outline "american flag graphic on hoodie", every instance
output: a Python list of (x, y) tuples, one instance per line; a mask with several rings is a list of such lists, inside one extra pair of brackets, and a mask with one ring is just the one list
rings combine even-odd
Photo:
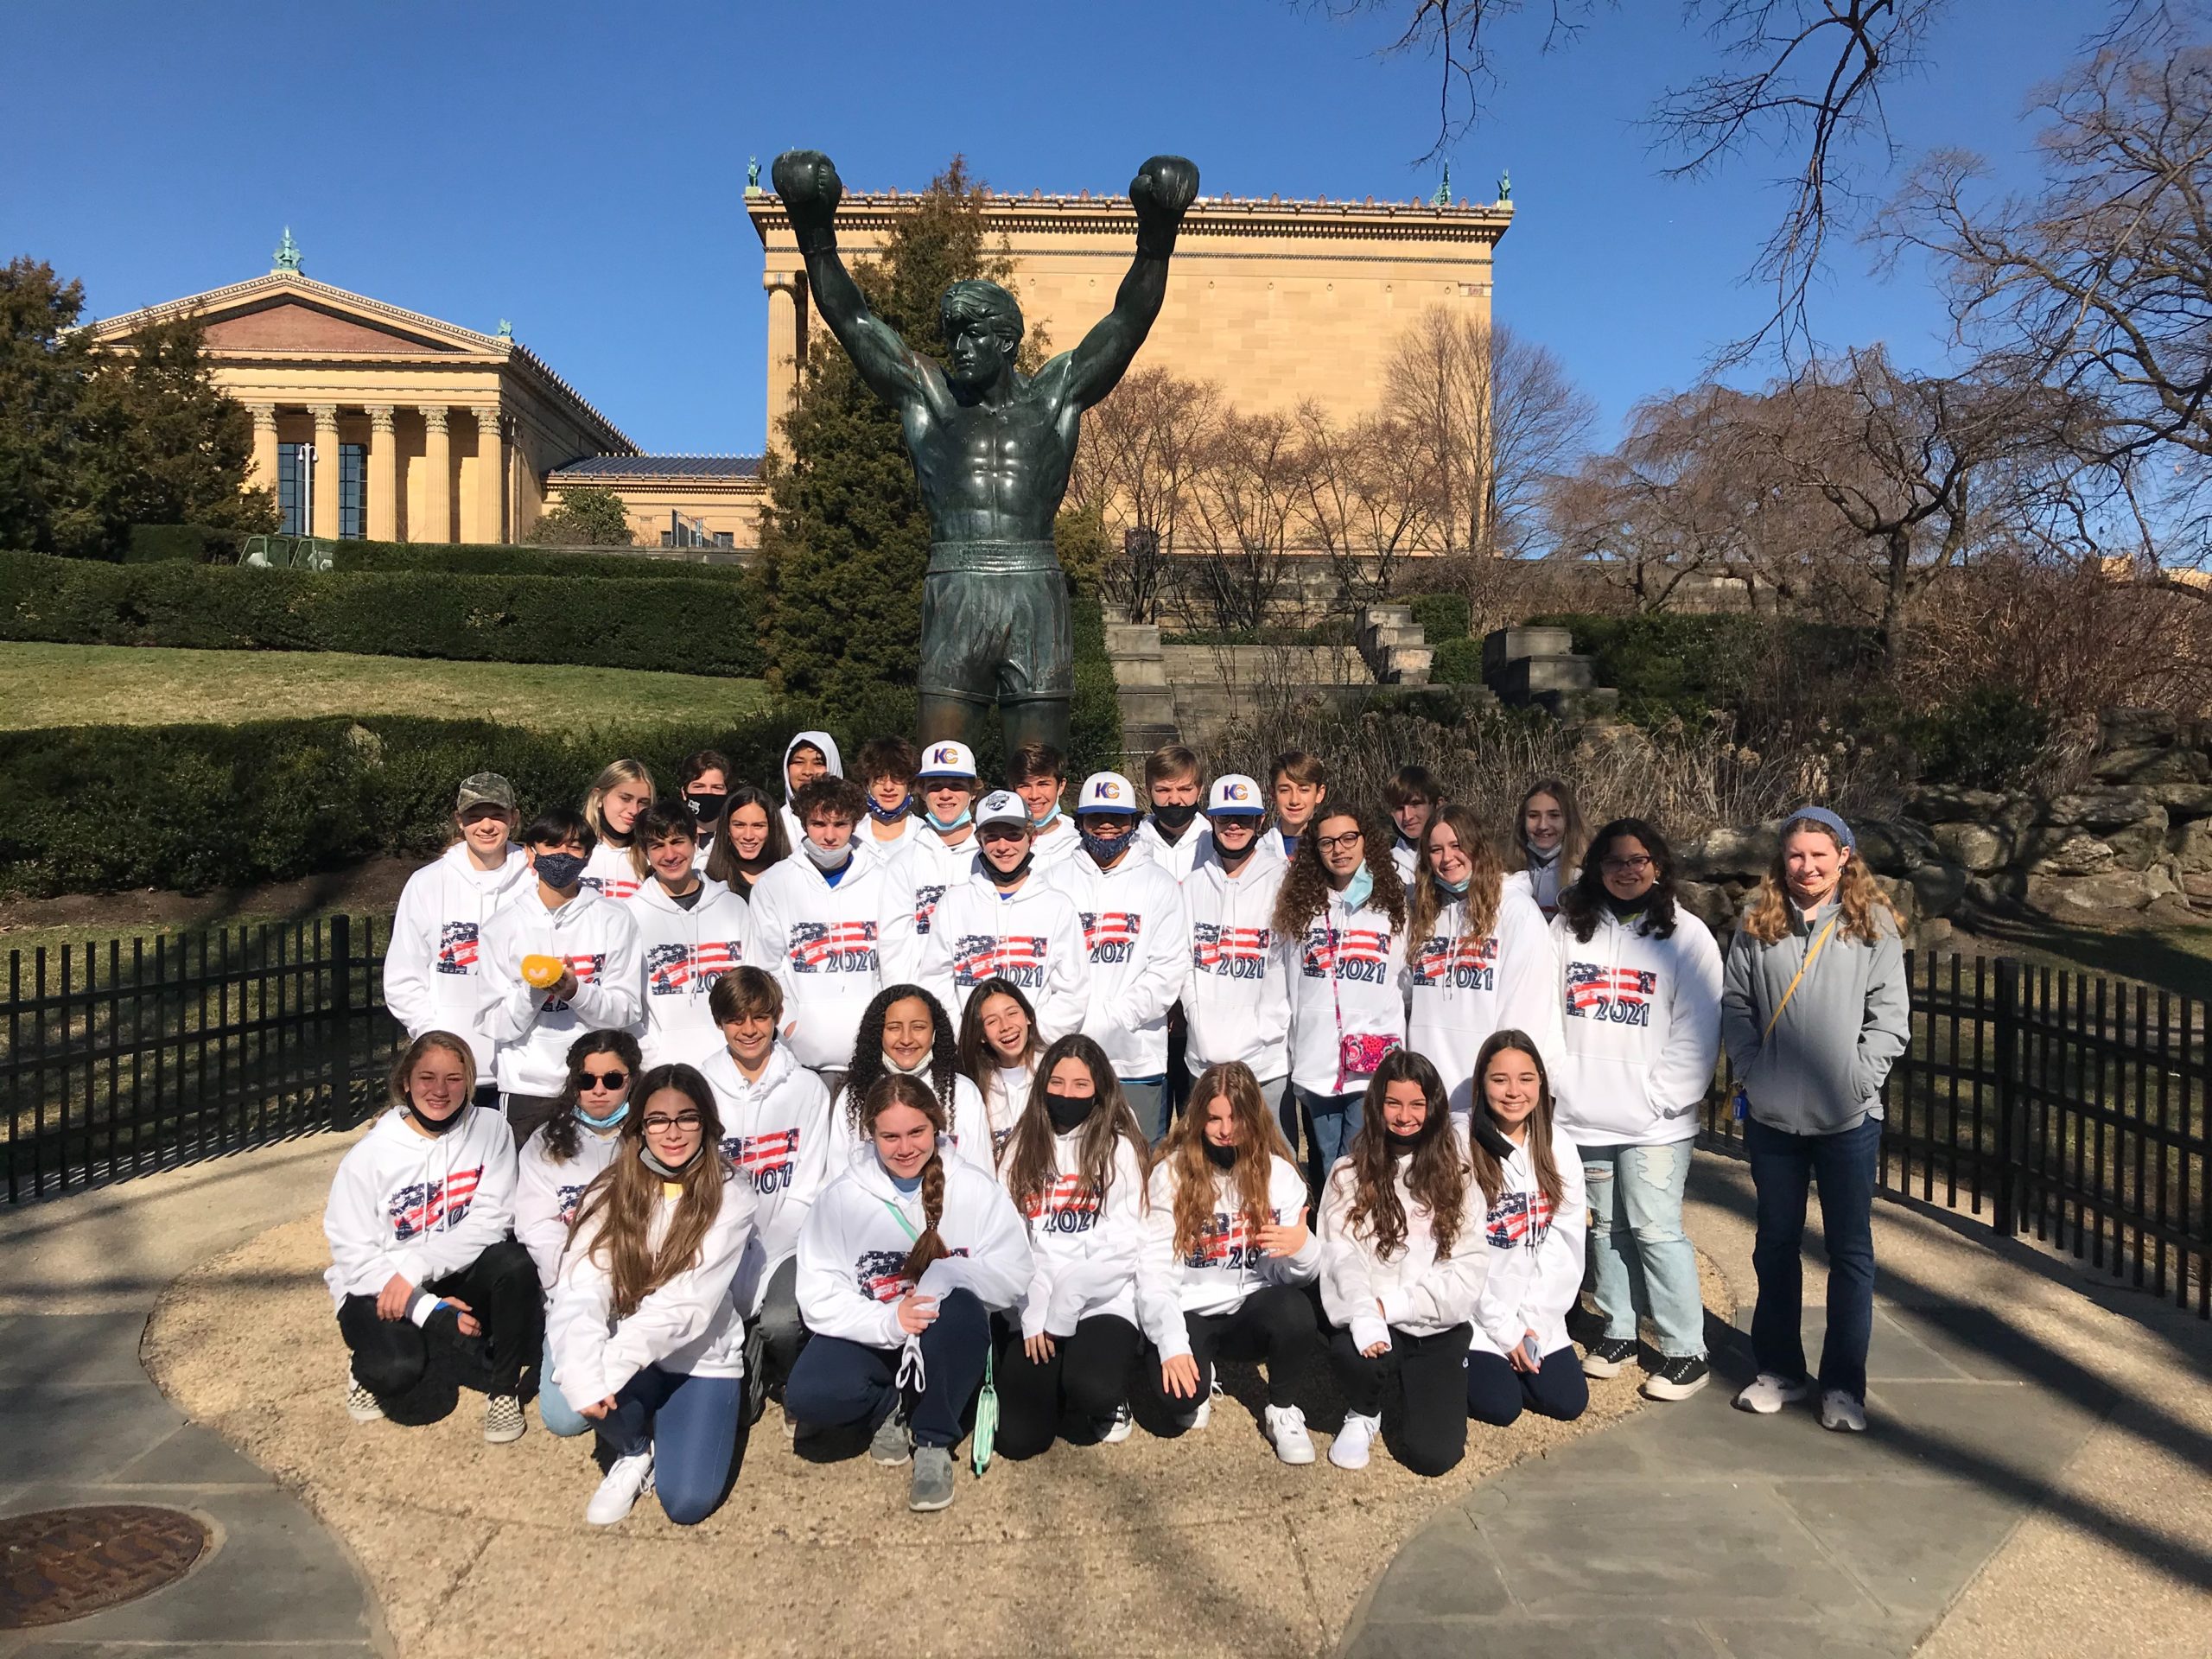
[(1438, 935), (1423, 941), (1412, 959), (1412, 983), (1418, 988), (1443, 987), (1452, 990), (1493, 990), (1498, 946), (1495, 935), (1478, 939)]
[(1096, 1224), (1102, 1208), (1099, 1195), (1087, 1187), (1079, 1175), (1067, 1174), (1056, 1177), (1027, 1206), (1026, 1212), (1033, 1233), (1078, 1235), (1089, 1232)]
[(435, 971), (441, 974), (465, 976), (473, 973), (477, 966), (480, 925), (473, 921), (449, 920), (442, 924), (440, 938), (435, 958)]
[(709, 990), (723, 976), (742, 964), (741, 940), (715, 940), (690, 944), (676, 942), (652, 945), (643, 953), (648, 995), (678, 995)]
[(1001, 976), (1024, 989), (1041, 988), (1046, 983), (1048, 940), (1043, 936), (1012, 936), (967, 935), (956, 941), (950, 951), (957, 985), (971, 989), (986, 979)]
[[(603, 966), (604, 956), (601, 952), (563, 956), (559, 958), (575, 976), (579, 985), (595, 982)], [(567, 1001), (556, 998), (544, 1004), (545, 1012), (566, 1012), (571, 1006)]]
[(1601, 963), (1572, 961), (1566, 963), (1566, 1014), (1570, 1017), (1648, 1029), (1651, 1001), (1656, 995), (1658, 974), (1656, 969), (1620, 968)]
[(721, 1144), (723, 1154), (736, 1173), (750, 1181), (758, 1193), (766, 1195), (788, 1188), (798, 1160), (801, 1131), (797, 1126), (764, 1134), (726, 1138)]
[(448, 1229), (465, 1217), (482, 1175), (482, 1165), (472, 1168), (452, 1171), (445, 1179), (409, 1184), (391, 1193), (387, 1199), (387, 1214), (396, 1241), (405, 1242), (442, 1225)]
[(792, 972), (803, 974), (872, 974), (877, 970), (878, 924), (873, 920), (846, 920), (826, 923), (803, 921), (791, 924), (787, 956)]
[(1553, 1217), (1552, 1205), (1540, 1189), (1533, 1192), (1502, 1191), (1497, 1200), (1489, 1207), (1485, 1226), (1488, 1244), (1494, 1249), (1535, 1249), (1548, 1236)]
[(1116, 964), (1128, 963), (1136, 946), (1143, 925), (1141, 914), (1125, 912), (1081, 912), (1081, 920), (1090, 961), (1095, 964)]
[(1252, 981), (1264, 979), (1273, 933), (1268, 927), (1243, 927), (1202, 922), (1192, 925), (1192, 963), (1196, 970), (1230, 980)]

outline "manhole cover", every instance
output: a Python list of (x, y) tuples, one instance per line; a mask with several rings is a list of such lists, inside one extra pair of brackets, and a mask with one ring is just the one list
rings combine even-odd
[(0, 1630), (59, 1624), (142, 1596), (182, 1576), (208, 1544), (208, 1532), (197, 1519), (174, 1510), (139, 1505), (104, 1505), (46, 1510), (0, 1519)]

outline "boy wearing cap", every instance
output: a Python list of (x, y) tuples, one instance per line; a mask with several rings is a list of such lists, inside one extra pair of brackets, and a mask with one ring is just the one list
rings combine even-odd
[(1007, 788), (1022, 800), (1028, 810), (1032, 837), (1031, 850), (1039, 868), (1049, 868), (1074, 855), (1080, 841), (1059, 804), (1066, 783), (1065, 758), (1059, 750), (1045, 743), (1028, 743), (1018, 747), (1007, 761)]
[(1074, 820), (1082, 850), (1047, 872), (1046, 879), (1073, 900), (1083, 927), (1090, 972), (1090, 993), (1082, 1030), (1104, 1050), (1140, 1126), (1155, 1143), (1166, 1131), (1167, 1020), (1189, 975), (1188, 927), (1179, 881), (1137, 842), (1138, 804), (1133, 786), (1118, 773), (1102, 772), (1088, 777), (1078, 793)]
[(1067, 895), (1039, 878), (1033, 848), (1030, 810), (1020, 795), (1002, 790), (986, 797), (976, 812), (976, 834), (981, 848), (974, 875), (948, 887), (937, 906), (920, 950), (917, 982), (933, 993), (957, 1023), (976, 987), (995, 976), (1004, 976), (1023, 990), (1033, 1004), (1038, 1038), (1046, 1043), (1082, 1029), (1089, 1002), (1090, 969), (1079, 916)]
[(530, 886), (528, 859), (512, 838), (519, 823), (514, 794), (507, 779), (488, 772), (467, 778), (458, 786), (454, 817), (458, 837), (442, 856), (410, 876), (397, 903), (384, 969), (385, 1001), (411, 1040), (431, 1030), (447, 1030), (469, 1040), (480, 1079), (477, 1104), (496, 1107), (499, 1085), (493, 1077), (494, 1043), (483, 1025), (477, 962), (483, 925)]
[(1274, 838), (1262, 830), (1265, 803), (1260, 785), (1249, 776), (1231, 774), (1216, 779), (1207, 795), (1208, 842), (1182, 890), (1190, 926), (1191, 974), (1180, 998), (1188, 1024), (1186, 1065), (1193, 1079), (1211, 1065), (1238, 1061), (1251, 1068), (1271, 1109), (1277, 1109), (1288, 1080), (1289, 968), (1274, 938), (1273, 918), (1277, 895), (1288, 868), (1280, 855), (1269, 857), (1264, 843)]
[(1136, 831), (1141, 848), (1179, 882), (1188, 877), (1195, 857), (1206, 837), (1198, 823), (1202, 798), (1200, 770), (1197, 755), (1188, 747), (1179, 744), (1161, 746), (1147, 757), (1144, 775), (1150, 810)]
[(977, 774), (972, 750), (962, 741), (941, 741), (923, 747), (917, 774), (922, 815), (884, 867), (883, 970), (887, 985), (915, 979), (921, 948), (930, 931), (933, 911), (949, 887), (966, 880), (975, 871), (977, 849), (972, 812)]

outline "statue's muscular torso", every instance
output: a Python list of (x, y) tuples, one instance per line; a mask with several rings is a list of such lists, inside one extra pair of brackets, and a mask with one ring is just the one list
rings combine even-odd
[(906, 445), (913, 462), (934, 542), (1048, 542), (1066, 486), (1077, 442), (1079, 411), (1056, 392), (1065, 359), (1060, 358), (1033, 378), (1014, 377), (1012, 396), (999, 403), (960, 403), (933, 365), (924, 394), (906, 403), (901, 412)]

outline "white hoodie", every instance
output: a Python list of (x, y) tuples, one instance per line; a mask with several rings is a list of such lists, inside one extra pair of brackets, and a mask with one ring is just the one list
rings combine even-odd
[[(952, 1098), (944, 1143), (949, 1150), (995, 1175), (995, 1166), (990, 1118), (980, 1090), (963, 1073), (955, 1072), (952, 1081)], [(830, 1100), (829, 1124), (829, 1169), (839, 1172), (864, 1148), (864, 1138), (852, 1120), (848, 1087), (842, 1082)], [(925, 1071), (917, 1079), (934, 1092), (934, 1081)]]
[[(648, 1365), (681, 1375), (733, 1378), (743, 1376), (743, 1322), (731, 1294), (733, 1281), (753, 1228), (753, 1196), (749, 1185), (723, 1171), (720, 1205), (693, 1262), (647, 1294), (632, 1313), (618, 1319), (613, 1313), (613, 1288), (609, 1269), (592, 1254), (602, 1230), (603, 1210), (567, 1254), (548, 1316), (547, 1331), (553, 1359), (551, 1378), (569, 1402), (578, 1407), (612, 1396)], [(657, 1251), (679, 1210), (681, 1187), (667, 1183), (647, 1229), (648, 1249)]]
[[(1301, 1249), (1288, 1256), (1266, 1255), (1241, 1209), (1231, 1172), (1210, 1170), (1214, 1184), (1214, 1213), (1194, 1249), (1185, 1254), (1175, 1248), (1174, 1221), (1176, 1180), (1174, 1166), (1164, 1161), (1154, 1167), (1149, 1179), (1144, 1241), (1138, 1267), (1137, 1294), (1142, 1329), (1163, 1360), (1191, 1354), (1185, 1315), (1220, 1316), (1235, 1313), (1252, 1293), (1272, 1285), (1303, 1285), (1312, 1282), (1319, 1269), (1322, 1247), (1312, 1230)], [(1308, 1195), (1305, 1178), (1287, 1160), (1270, 1155), (1268, 1191), (1268, 1211), (1262, 1224), (1295, 1225), (1305, 1219)]]
[[(548, 910), (533, 883), (531, 889), (493, 918), (483, 931), (479, 950), (484, 1027), (497, 1040), (496, 1079), (503, 1091), (537, 1096), (556, 1096), (566, 1084), (568, 1051), (578, 1035), (601, 1029), (636, 1030), (642, 1016), (637, 926), (625, 906), (583, 889), (557, 910)], [(522, 959), (531, 954), (563, 958), (579, 982), (574, 999), (566, 1002), (521, 979)]]
[(826, 775), (843, 776), (841, 753), (834, 739), (826, 732), (810, 730), (796, 733), (786, 747), (779, 774), (785, 791), (785, 803), (779, 810), (790, 846), (796, 851), (805, 833), (791, 804), (796, 792), (789, 783), (789, 762), (792, 751), (804, 742), (821, 749), (826, 763)]
[(1183, 889), (1190, 926), (1191, 974), (1181, 996), (1187, 1023), (1186, 1062), (1193, 1077), (1211, 1065), (1243, 1062), (1264, 1083), (1288, 1073), (1289, 978), (1287, 961), (1275, 946), (1272, 917), (1287, 865), (1253, 853), (1233, 880), (1210, 852), (1199, 860)]
[(921, 954), (917, 981), (933, 993), (957, 1023), (975, 988), (988, 977), (1003, 976), (1022, 988), (1033, 1003), (1039, 1042), (1047, 1043), (1081, 1029), (1089, 1001), (1090, 968), (1081, 923), (1073, 902), (1033, 867), (1020, 888), (1006, 898), (983, 874), (948, 889), (938, 906)]
[(1706, 925), (1678, 904), (1671, 937), (1658, 939), (1603, 911), (1587, 943), (1576, 939), (1563, 912), (1552, 924), (1560, 968), (1563, 1049), (1553, 1077), (1559, 1128), (1581, 1146), (1665, 1144), (1692, 1139), (1699, 1131), (1701, 1103), (1712, 1085), (1719, 1046), (1719, 1007), (1724, 963)]
[(1006, 1311), (1019, 1306), (1033, 1279), (1033, 1263), (1024, 1224), (1003, 1189), (979, 1166), (959, 1156), (944, 1160), (944, 1201), (938, 1231), (952, 1255), (931, 1264), (916, 1284), (904, 1279), (901, 1269), (914, 1240), (927, 1227), (921, 1194), (899, 1192), (870, 1147), (861, 1148), (816, 1201), (803, 1226), (798, 1247), (798, 1296), (804, 1321), (812, 1335), (834, 1337), (879, 1350), (902, 1348), (909, 1338), (898, 1322), (897, 1304), (910, 1289), (937, 1299), (963, 1288), (973, 1293), (988, 1310)]
[(1180, 997), (1190, 973), (1189, 922), (1178, 881), (1141, 848), (1131, 846), (1111, 869), (1102, 869), (1086, 850), (1053, 868), (1045, 878), (1072, 899), (1083, 928), (1090, 967), (1090, 991), (1082, 1030), (1103, 1047), (1117, 1076), (1126, 1078), (1160, 1077), (1167, 1071), (1167, 1014)]
[(1340, 1037), (1347, 1033), (1377, 1034), (1404, 1039), (1405, 1007), (1398, 970), (1404, 935), (1373, 902), (1348, 909), (1341, 895), (1332, 892), (1301, 937), (1277, 941), (1288, 960), (1291, 1044), (1290, 1077), (1295, 1085), (1314, 1094), (1333, 1096), (1364, 1088), (1365, 1076), (1340, 1076)]
[(1471, 1108), (1475, 1088), (1472, 1073), (1482, 1045), (1498, 1029), (1519, 1029), (1534, 1039), (1548, 1073), (1555, 1074), (1562, 1052), (1557, 960), (1553, 936), (1526, 889), (1504, 881), (1491, 934), (1477, 941), (1465, 938), (1466, 900), (1456, 899), (1440, 912), (1424, 939), (1410, 941), (1402, 978), (1408, 995), (1407, 1046), (1434, 1064), (1444, 1084), (1454, 1116), (1464, 1119)]
[(926, 837), (933, 839), (924, 823), (913, 812), (910, 800), (910, 810), (893, 823), (896, 833), (887, 839), (877, 833), (883, 826), (871, 811), (865, 811), (862, 819), (855, 825), (852, 840), (867, 852), (886, 864)]
[(1079, 1148), (1082, 1128), (1053, 1141), (1055, 1178), (1025, 1211), (1034, 1266), (1021, 1314), (1021, 1336), (1068, 1338), (1084, 1318), (1111, 1316), (1137, 1324), (1135, 1277), (1145, 1236), (1145, 1174), (1138, 1156), (1125, 1138), (1117, 1137), (1113, 1160), (1113, 1178), (1103, 1201), (1081, 1189)]
[[(1474, 1307), (1472, 1351), (1504, 1356), (1530, 1330), (1536, 1332), (1540, 1357), (1567, 1346), (1567, 1314), (1577, 1300), (1584, 1274), (1587, 1212), (1581, 1157), (1574, 1144), (1554, 1127), (1551, 1152), (1561, 1184), (1561, 1201), (1555, 1210), (1543, 1198), (1528, 1148), (1516, 1146), (1503, 1165), (1503, 1180), (1497, 1200), (1488, 1206), (1484, 1226), (1489, 1249), (1489, 1270)], [(1480, 1203), (1478, 1185), (1470, 1197)]]
[(784, 990), (788, 1039), (799, 1063), (814, 1069), (842, 1069), (850, 1065), (861, 1014), (881, 985), (880, 946), (884, 867), (855, 849), (834, 888), (804, 852), (796, 852), (761, 874), (751, 899), (752, 940), (757, 963), (772, 973)]
[(1395, 1159), (1394, 1180), (1407, 1223), (1405, 1243), (1394, 1256), (1383, 1260), (1365, 1231), (1351, 1230), (1349, 1217), (1356, 1183), (1351, 1158), (1340, 1158), (1330, 1173), (1322, 1197), (1320, 1233), (1324, 1243), (1321, 1290), (1324, 1309), (1333, 1325), (1349, 1330), (1358, 1350), (1389, 1341), (1391, 1326), (1417, 1336), (1435, 1335), (1471, 1320), (1485, 1279), (1488, 1262), (1481, 1192), (1471, 1180), (1448, 1258), (1440, 1260), (1428, 1210), (1413, 1198), (1405, 1184), (1410, 1154)]
[(432, 1029), (449, 1031), (469, 1040), (480, 1077), (490, 1079), (496, 1045), (482, 1027), (478, 961), (482, 927), (499, 910), (535, 890), (524, 849), (511, 845), (501, 868), (489, 872), (477, 868), (465, 843), (455, 842), (442, 856), (410, 876), (395, 912), (383, 971), (386, 1007), (412, 1039)]
[[(333, 1262), (323, 1277), (336, 1306), (350, 1295), (377, 1296), (395, 1274), (416, 1287), (460, 1270), (506, 1236), (513, 1215), (518, 1164), (512, 1134), (499, 1111), (463, 1106), (464, 1122), (441, 1136), (427, 1136), (413, 1128), (406, 1109), (394, 1106), (381, 1116), (342, 1159), (328, 1195), (323, 1220)], [(408, 1315), (420, 1326), (434, 1308), (435, 1298), (418, 1294)]]
[(1041, 873), (1075, 855), (1080, 849), (1081, 842), (1071, 816), (1064, 810), (1047, 826), (1040, 828), (1033, 825), (1032, 848), (1036, 861), (1035, 868)]
[(931, 931), (937, 906), (949, 887), (968, 880), (977, 873), (979, 844), (973, 834), (956, 846), (949, 846), (933, 831), (926, 829), (909, 837), (886, 863), (884, 875), (882, 951), (886, 984), (913, 981), (918, 973), (921, 951)]
[(753, 960), (751, 907), (721, 882), (702, 876), (696, 902), (687, 911), (674, 899), (658, 880), (648, 880), (626, 906), (639, 931), (645, 1027), (640, 1038), (645, 1065), (681, 1062), (698, 1066), (713, 1053), (724, 1051), (724, 1039), (711, 1018), (708, 1000), (721, 976)]
[(639, 876), (629, 846), (618, 847), (603, 837), (595, 842), (579, 886), (614, 903), (631, 899), (652, 878)]
[(814, 1198), (827, 1183), (831, 1165), (829, 1092), (817, 1074), (801, 1066), (784, 1043), (776, 1042), (757, 1081), (747, 1079), (725, 1046), (699, 1066), (714, 1092), (723, 1128), (721, 1151), (741, 1182), (755, 1195), (754, 1230), (735, 1281), (735, 1298), (741, 1310), (757, 1312), (771, 1276), (796, 1250), (799, 1229)]
[(537, 1268), (543, 1289), (550, 1295), (557, 1281), (569, 1225), (584, 1190), (612, 1161), (621, 1141), (618, 1129), (601, 1135), (579, 1123), (576, 1156), (564, 1162), (553, 1160), (545, 1147), (545, 1125), (533, 1131), (519, 1150), (513, 1223), (515, 1236), (529, 1251)]
[(1023, 1065), (1010, 1067), (993, 1066), (978, 1090), (983, 1100), (995, 1159), (1027, 1103), (1037, 1071), (1037, 1063), (1041, 1055), (1041, 1047)]
[(1201, 848), (1209, 844), (1206, 822), (1203, 817), (1194, 817), (1178, 841), (1169, 842), (1151, 814), (1145, 815), (1134, 833), (1141, 848), (1179, 883), (1189, 877)]

